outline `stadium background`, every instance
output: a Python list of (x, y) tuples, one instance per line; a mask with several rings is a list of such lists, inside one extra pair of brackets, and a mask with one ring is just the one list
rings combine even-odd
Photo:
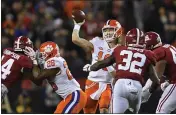
[[(29, 37), (33, 42), (35, 47), (38, 48), (42, 42), (49, 41), (53, 41), (57, 43), (60, 48), (61, 54), (66, 60), (73, 75), (76, 79), (81, 85), (82, 89), (84, 89), (85, 80), (88, 74), (82, 71), (82, 67), (87, 63), (90, 63), (90, 55), (85, 54), (83, 50), (72, 43), (71, 38), (73, 26), (73, 23), (71, 19), (71, 13), (73, 9), (80, 9), (85, 12), (87, 17), (86, 21), (81, 30), (81, 36), (88, 40), (93, 38), (95, 36), (101, 36), (101, 29), (107, 19), (117, 19), (122, 25), (124, 30), (124, 34), (129, 30), (135, 27), (141, 28), (144, 32), (149, 31), (154, 31), (159, 33), (164, 43), (168, 43), (176, 46), (176, 1), (172, 0), (118, 0), (114, 1), (108, 0), (80, 0), (82, 1), (70, 0), (2, 0), (1, 3), (1, 53), (4, 48), (12, 47), (13, 41), (17, 36), (24, 35)], [(6, 103), (2, 105), (1, 112), (6, 113), (52, 113), (57, 105), (60, 99), (52, 90), (50, 86), (45, 83), (43, 87), (38, 87), (28, 80), (22, 80), (17, 83), (9, 90), (8, 97), (9, 101), (5, 100)], [(162, 92), (158, 89), (152, 96), (148, 103), (142, 105), (140, 113), (154, 113), (157, 103)]]

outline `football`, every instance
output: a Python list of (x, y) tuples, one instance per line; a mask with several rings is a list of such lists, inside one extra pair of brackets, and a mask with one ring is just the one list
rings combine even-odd
[(86, 19), (85, 13), (83, 11), (79, 10), (74, 10), (72, 13), (72, 17), (77, 23), (82, 22), (84, 22), (82, 21)]

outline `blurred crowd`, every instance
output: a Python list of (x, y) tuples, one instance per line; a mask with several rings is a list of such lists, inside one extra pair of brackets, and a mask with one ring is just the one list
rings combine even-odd
[[(46, 41), (54, 41), (59, 45), (61, 54), (66, 60), (71, 71), (73, 75), (78, 81), (84, 90), (84, 83), (88, 73), (83, 72), (82, 69), (83, 65), (90, 62), (90, 59), (84, 51), (77, 46), (73, 44), (71, 39), (73, 26), (73, 22), (71, 18), (72, 10), (77, 9), (83, 10), (86, 15), (86, 21), (81, 30), (81, 36), (88, 40), (89, 40), (96, 36), (101, 36), (101, 29), (106, 21), (109, 19), (115, 19), (119, 21), (123, 27), (124, 36), (128, 30), (136, 27), (142, 29), (144, 32), (149, 31), (154, 31), (160, 34), (161, 38), (164, 43), (172, 44), (176, 47), (176, 1), (172, 0), (104, 0), (100, 0), (93, 1), (79, 0), (1, 0), (1, 9), (2, 13), (1, 18), (1, 51), (5, 48), (13, 46), (13, 40), (20, 35), (27, 36), (33, 41), (35, 47), (39, 48), (40, 44)], [(14, 113), (53, 113), (60, 99), (52, 90), (50, 86), (45, 83), (44, 87), (38, 87), (34, 85), (34, 84), (27, 80), (21, 81), (15, 86), (10, 90), (8, 96), (11, 108)]]

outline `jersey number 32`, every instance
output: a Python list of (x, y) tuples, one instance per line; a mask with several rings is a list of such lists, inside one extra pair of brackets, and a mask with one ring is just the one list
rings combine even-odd
[[(128, 70), (133, 73), (141, 74), (142, 70), (141, 68), (143, 67), (146, 60), (146, 56), (144, 54), (138, 53), (139, 52), (134, 53), (131, 51), (126, 50), (122, 50), (120, 53), (121, 56), (127, 55), (127, 57), (125, 58), (123, 58), (123, 62), (125, 63), (124, 65), (120, 64), (118, 65), (118, 69), (121, 70), (126, 70), (124, 71)], [(134, 58), (135, 59), (140, 59), (140, 61), (135, 60), (131, 60)]]

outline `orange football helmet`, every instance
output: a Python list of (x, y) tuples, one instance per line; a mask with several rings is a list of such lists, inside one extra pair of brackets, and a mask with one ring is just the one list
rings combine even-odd
[(118, 21), (114, 20), (108, 20), (102, 29), (103, 39), (104, 39), (108, 42), (112, 42), (113, 41), (122, 35), (122, 29), (121, 25)]
[(40, 55), (40, 58), (46, 61), (47, 60), (51, 58), (57, 56), (55, 57), (60, 56), (59, 49), (58, 45), (56, 43), (49, 41), (47, 42), (45, 42), (41, 44), (39, 51)]

